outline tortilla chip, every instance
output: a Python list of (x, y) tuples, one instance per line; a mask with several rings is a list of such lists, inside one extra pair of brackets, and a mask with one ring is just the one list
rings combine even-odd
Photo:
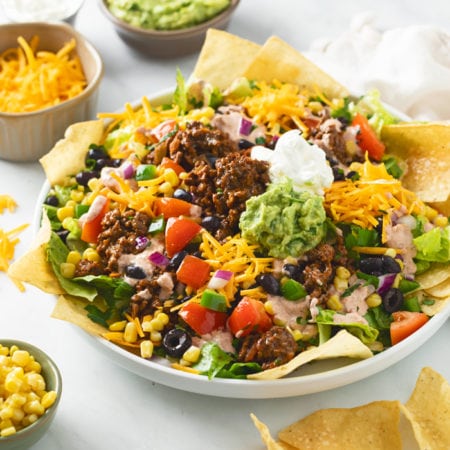
[(375, 401), (362, 406), (351, 408), (335, 408), (319, 410), (285, 428), (279, 432), (278, 437), (281, 441), (303, 450), (359, 450), (363, 449), (378, 450), (402, 450), (402, 444), (399, 430), (400, 414), (400, 401)]
[(286, 364), (257, 373), (248, 375), (247, 379), (271, 380), (281, 378), (287, 375), (303, 365), (314, 360), (327, 359), (342, 357), (346, 357), (360, 359), (365, 359), (373, 356), (372, 351), (356, 337), (345, 330), (341, 330), (334, 336), (322, 345), (308, 349), (298, 355)]
[[(428, 304), (421, 302), (421, 311), (428, 315), (430, 317), (435, 315), (441, 311), (447, 306), (450, 299), (450, 295), (449, 297), (441, 298), (432, 298), (430, 299), (434, 301), (434, 303), (430, 304)], [(426, 296), (427, 293), (425, 291), (425, 295), (428, 300), (430, 300), (429, 296)]]
[(438, 285), (446, 280), (450, 279), (450, 264), (433, 263), (432, 267), (431, 267), (425, 272), (416, 276), (415, 279), (421, 286), (421, 288), (426, 290), (433, 287)]
[(52, 294), (60, 294), (64, 293), (50, 265), (47, 260), (46, 246), (50, 238), (51, 232), (51, 226), (48, 218), (44, 213), (41, 226), (29, 251), (24, 254), (11, 264), (8, 270), (8, 275), (14, 280), (30, 284), (45, 292)]
[(387, 152), (398, 157), (406, 163), (406, 170), (402, 178), (403, 185), (408, 189), (414, 192), (423, 202), (445, 202), (449, 198), (450, 192), (450, 123), (403, 123), (392, 125), (384, 126), (380, 135), (386, 146)]
[(407, 418), (411, 421), (415, 436), (421, 450), (437, 450), (450, 449), (450, 386), (446, 379), (429, 367), (424, 367), (420, 373), (414, 391), (409, 399), (402, 409)]
[(224, 31), (213, 29), (209, 29), (193, 72), (188, 83), (198, 80), (204, 80), (221, 89), (225, 89), (236, 79), (242, 76), (243, 71), (259, 50), (260, 46), (257, 44)]
[(100, 336), (106, 331), (104, 327), (94, 322), (87, 317), (87, 313), (85, 309), (86, 305), (92, 304), (86, 300), (85, 300), (67, 295), (59, 295), (51, 315), (52, 317), (72, 323), (83, 329), (89, 333), (95, 335)]
[(254, 424), (260, 433), (262, 441), (266, 446), (267, 450), (294, 450), (298, 447), (293, 447), (290, 445), (282, 442), (278, 442), (273, 439), (268, 428), (265, 424), (258, 420), (254, 414), (250, 414)]
[(62, 184), (67, 176), (73, 175), (85, 168), (85, 156), (91, 143), (99, 143), (103, 133), (104, 121), (98, 120), (94, 121), (81, 122), (72, 125), (66, 130), (64, 138), (58, 141), (50, 152), (45, 155), (39, 160), (51, 185), (58, 184)]
[(255, 79), (270, 82), (276, 79), (282, 82), (297, 84), (301, 87), (312, 89), (316, 88), (330, 98), (341, 98), (349, 95), (348, 90), (329, 75), (305, 57), (298, 51), (276, 36), (272, 36), (265, 43), (243, 73), (243, 75), (249, 79)]
[(446, 298), (450, 296), (450, 278), (447, 278), (447, 279), (440, 283), (434, 286), (428, 287), (428, 288), (424, 290), (430, 295), (434, 297), (442, 298)]

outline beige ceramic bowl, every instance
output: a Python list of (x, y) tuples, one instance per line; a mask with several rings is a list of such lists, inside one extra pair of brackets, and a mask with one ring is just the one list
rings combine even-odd
[(199, 50), (203, 44), (208, 28), (224, 29), (227, 27), (233, 13), (239, 4), (239, 0), (231, 0), (230, 6), (221, 13), (208, 21), (193, 27), (171, 31), (162, 31), (139, 28), (131, 25), (119, 19), (111, 13), (107, 6), (106, 0), (99, 0), (99, 6), (103, 13), (112, 23), (119, 36), (128, 44), (134, 48), (150, 56), (165, 58), (181, 56), (195, 52)]
[(95, 118), (98, 98), (98, 90), (103, 74), (103, 63), (100, 56), (94, 47), (79, 33), (66, 23), (51, 23), (38, 22), (34, 23), (9, 24), (0, 26), (0, 53), (9, 48), (18, 47), (17, 38), (22, 35), (28, 42), (35, 34), (40, 40), (38, 49), (57, 51), (68, 41), (73, 37), (77, 43), (76, 50), (81, 62), (88, 84), (84, 91), (78, 96), (52, 107), (28, 113), (8, 113), (0, 112), (0, 158), (13, 161), (35, 161), (49, 151), (59, 139), (63, 138), (65, 131), (71, 124)]
[(60, 371), (53, 360), (44, 352), (33, 345), (23, 341), (8, 339), (0, 339), (0, 345), (8, 347), (16, 345), (22, 350), (28, 351), (41, 365), (42, 369), (41, 373), (45, 379), (47, 391), (54, 390), (57, 394), (56, 400), (37, 421), (30, 425), (7, 437), (0, 437), (0, 448), (3, 450), (24, 450), (30, 447), (43, 437), (49, 428), (55, 416), (62, 393), (62, 379)]

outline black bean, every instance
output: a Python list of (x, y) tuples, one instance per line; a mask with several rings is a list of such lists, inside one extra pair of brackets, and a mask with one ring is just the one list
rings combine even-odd
[(399, 263), (393, 258), (389, 256), (383, 255), (382, 257), (381, 255), (382, 263), (383, 273), (399, 273), (401, 272), (401, 268)]
[(48, 195), (44, 202), (45, 204), (56, 207), (59, 205), (59, 201), (56, 195)]
[(213, 234), (219, 229), (221, 225), (221, 221), (218, 217), (214, 216), (207, 216), (202, 219), (201, 225), (204, 228), (208, 231)]
[(244, 139), (240, 139), (238, 143), (239, 149), (243, 150), (248, 149), (254, 146), (255, 144), (248, 140)]
[(107, 157), (96, 160), (96, 162), (94, 168), (95, 170), (100, 171), (105, 167), (114, 167), (114, 160), (111, 159)]
[(379, 257), (367, 257), (360, 260), (359, 269), (360, 267), (361, 272), (374, 275), (379, 275), (383, 274), (383, 268), (382, 259)]
[(86, 156), (87, 159), (96, 160), (107, 158), (108, 156), (104, 148), (96, 146), (97, 147), (91, 147), (88, 151), (87, 155)]
[(385, 310), (390, 313), (401, 310), (403, 306), (404, 299), (403, 294), (399, 289), (395, 288), (390, 288), (382, 297), (382, 303)]
[(172, 357), (177, 358), (181, 357), (184, 353), (192, 344), (192, 339), (189, 334), (185, 331), (181, 329), (177, 328), (173, 328), (167, 332), (164, 336), (162, 341), (162, 345), (168, 355)]
[(282, 269), (283, 273), (284, 274), (288, 276), (290, 278), (298, 280), (300, 277), (302, 273), (302, 268), (299, 266), (295, 264), (284, 264)]
[(261, 274), (256, 277), (256, 280), (259, 285), (268, 293), (274, 295), (279, 295), (280, 293), (280, 285), (278, 280), (271, 274)]
[(186, 201), (190, 203), (192, 203), (193, 199), (192, 194), (183, 189), (179, 188), (174, 191), (173, 196), (174, 198)]
[(65, 244), (67, 240), (67, 238), (70, 232), (68, 230), (62, 229), (60, 231), (59, 229), (56, 233)]
[(90, 180), (99, 176), (98, 172), (94, 171), (83, 171), (78, 173), (75, 177), (76, 181), (79, 185), (86, 186), (87, 186)]
[(172, 271), (176, 271), (185, 257), (188, 253), (188, 252), (183, 250), (177, 253), (171, 258), (169, 263), (167, 267), (167, 270)]
[(129, 277), (129, 278), (138, 279), (142, 279), (146, 278), (146, 274), (142, 268), (133, 264), (129, 264), (125, 269), (125, 275)]

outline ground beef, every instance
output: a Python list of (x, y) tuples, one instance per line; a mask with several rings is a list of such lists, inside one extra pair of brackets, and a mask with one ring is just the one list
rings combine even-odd
[(245, 209), (245, 203), (250, 197), (262, 194), (270, 180), (268, 170), (268, 163), (251, 159), (245, 152), (234, 152), (217, 159), (214, 166), (199, 160), (184, 182), (195, 197), (195, 203), (202, 207), (202, 216), (213, 216), (219, 218), (221, 224), (215, 235), (218, 239), (222, 239), (239, 231), (238, 225), (240, 216)]
[(242, 362), (256, 362), (260, 364), (264, 370), (272, 368), (288, 362), (295, 356), (298, 346), (291, 333), (285, 327), (275, 326), (269, 330), (261, 334), (252, 333), (244, 338), (238, 354), (238, 360)]
[(319, 299), (328, 292), (329, 283), (333, 281), (334, 271), (332, 263), (335, 256), (335, 250), (332, 245), (326, 243), (320, 245), (306, 253), (306, 261), (307, 261), (302, 273), (302, 282), (305, 288), (311, 296)]
[(228, 135), (220, 130), (211, 128), (204, 125), (201, 122), (196, 121), (188, 123), (185, 130), (180, 130), (164, 141), (156, 145), (154, 149), (146, 158), (146, 162), (157, 164), (161, 161), (164, 156), (168, 156), (187, 171), (190, 171), (198, 160), (209, 161), (227, 154), (238, 150), (238, 144), (230, 139)]
[(103, 231), (99, 234), (98, 239), (97, 251), (105, 267), (105, 273), (109, 274), (118, 271), (118, 260), (122, 254), (136, 254), (140, 251), (136, 246), (136, 237), (147, 235), (151, 218), (144, 213), (130, 209), (120, 212), (117, 208), (106, 213), (101, 223)]

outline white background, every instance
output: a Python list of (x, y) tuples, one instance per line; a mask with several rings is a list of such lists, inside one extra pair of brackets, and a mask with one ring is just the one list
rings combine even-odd
[[(63, 395), (57, 416), (47, 436), (34, 446), (34, 450), (100, 450), (104, 449), (163, 450), (168, 449), (255, 450), (263, 448), (258, 434), (249, 417), (251, 411), (269, 426), (273, 434), (283, 427), (318, 408), (356, 406), (373, 400), (388, 399), (407, 400), (421, 368), (429, 365), (450, 380), (450, 363), (448, 355), (450, 329), (448, 320), (435, 335), (409, 356), (391, 367), (362, 381), (330, 391), (298, 397), (266, 400), (239, 400), (204, 396), (162, 386), (143, 379), (113, 364), (105, 355), (88, 345), (80, 332), (70, 324), (49, 318), (55, 299), (31, 287), (21, 294), (4, 274), (0, 272), (0, 336), (30, 341), (49, 353), (60, 367), (63, 378)], [(230, 24), (229, 31), (261, 44), (274, 33), (300, 50), (307, 50), (316, 39), (337, 37), (346, 30), (355, 14), (372, 10), (380, 29), (419, 24), (430, 24), (449, 29), (450, 3), (442, 1), (368, 1), (242, 0)], [(173, 86), (177, 66), (187, 76), (194, 66), (196, 55), (167, 60), (145, 58), (131, 50), (115, 33), (111, 25), (101, 14), (95, 0), (85, 0), (74, 26), (93, 43), (102, 55), (105, 65), (105, 74), (100, 92), (98, 111), (113, 111), (121, 108), (124, 103)], [(45, 177), (38, 163), (22, 164), (0, 161), (0, 194), (12, 194), (19, 206), (14, 213), (5, 212), (0, 218), (0, 227), (7, 231), (23, 223), (31, 223), (38, 193)], [(17, 256), (25, 252), (34, 234), (31, 227), (20, 235), (21, 242), (16, 248)], [(0, 23), (6, 21), (0, 10)]]

